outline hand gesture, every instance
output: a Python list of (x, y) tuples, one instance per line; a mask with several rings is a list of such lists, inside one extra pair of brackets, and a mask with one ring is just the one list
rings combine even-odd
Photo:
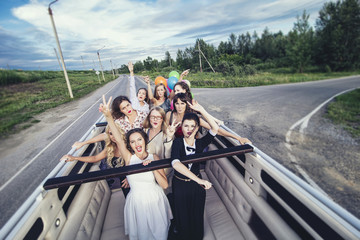
[(171, 139), (174, 135), (178, 126), (182, 123), (180, 122), (176, 122), (174, 118), (174, 121), (167, 127), (166, 132), (167, 138)]
[(195, 138), (195, 136), (197, 133), (199, 129), (199, 126), (196, 126), (193, 131), (189, 137), (190, 138)]
[(186, 69), (188, 70), (183, 71), (181, 74), (182, 77), (187, 76), (189, 73), (190, 69)]
[(66, 161), (64, 162), (74, 161), (75, 159), (76, 158), (70, 155), (65, 155), (58, 161)]
[(128, 182), (126, 177), (122, 182), (121, 180), (121, 187), (124, 188), (129, 188), (130, 187)]
[(150, 80), (149, 76), (145, 76), (144, 79), (145, 82), (149, 85), (150, 84)]
[(144, 162), (143, 160), (143, 165), (146, 166), (152, 162), (152, 160), (145, 160)]
[(72, 146), (73, 149), (75, 146), (76, 150), (77, 150), (84, 146), (86, 144), (83, 142), (77, 142), (79, 141), (75, 142)]
[(128, 64), (128, 68), (130, 73), (134, 72), (133, 71), (133, 65), (131, 61), (129, 61)]
[(205, 189), (206, 189), (206, 190), (211, 188), (212, 186), (212, 185), (209, 181), (201, 179), (198, 183)]
[(240, 137), (238, 137), (237, 140), (243, 145), (248, 143), (251, 144), (252, 143), (249, 139)]
[(192, 102), (193, 103), (187, 102), (187, 103), (192, 110), (199, 112), (203, 111), (204, 109), (197, 101), (193, 99)]
[(108, 102), (107, 103), (104, 95), (102, 96), (103, 100), (103, 102), (104, 103), (100, 104), (99, 111), (103, 113), (105, 117), (107, 117), (111, 116), (110, 104), (112, 99), (112, 97), (110, 97)]

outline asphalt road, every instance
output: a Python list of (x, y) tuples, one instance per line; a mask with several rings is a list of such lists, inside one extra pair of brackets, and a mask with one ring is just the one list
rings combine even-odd
[[(360, 198), (360, 189), (355, 191), (359, 181), (359, 152), (357, 143), (339, 129), (331, 130), (332, 125), (321, 117), (322, 108), (308, 119), (308, 126), (302, 129), (302, 134), (298, 129), (304, 125), (296, 126), (288, 133), (291, 127), (321, 104), (336, 94), (348, 89), (360, 87), (360, 77), (348, 78), (305, 83), (244, 88), (214, 89), (192, 89), (195, 98), (212, 114), (218, 118), (224, 120), (226, 125), (239, 134), (248, 138), (253, 141), (254, 145), (298, 174), (298, 169), (305, 169), (309, 179), (313, 179), (319, 186), (332, 197), (334, 192), (336, 197), (345, 191), (352, 194), (335, 201), (350, 205), (353, 196)], [(10, 217), (57, 164), (60, 157), (69, 152), (73, 143), (82, 137), (85, 133), (101, 115), (98, 110), (102, 94), (109, 96), (115, 96), (127, 94), (127, 77), (123, 76), (81, 99), (64, 105), (46, 112), (37, 117), (41, 122), (32, 127), (14, 135), (6, 141), (1, 141), (0, 147), (1, 155), (0, 159), (2, 166), (0, 180), (0, 228)], [(340, 150), (336, 148), (337, 154), (329, 153), (327, 148), (329, 144), (337, 146), (339, 138), (344, 144)], [(345, 183), (328, 187), (327, 181), (344, 180)], [(360, 218), (354, 206), (348, 209)], [(143, 82), (137, 81), (137, 88), (146, 86)], [(338, 164), (338, 159), (343, 159), (342, 164)], [(358, 152), (354, 156), (349, 152)]]
[(249, 138), (254, 145), (304, 179), (314, 187), (320, 190), (360, 219), (360, 158), (359, 138), (356, 142), (341, 127), (335, 126), (327, 119), (323, 117), (326, 109), (326, 103), (334, 96), (347, 90), (360, 87), (360, 76), (345, 78), (302, 83), (242, 88), (214, 89), (192, 89), (195, 98), (216, 117), (223, 120), (228, 127), (240, 135)]

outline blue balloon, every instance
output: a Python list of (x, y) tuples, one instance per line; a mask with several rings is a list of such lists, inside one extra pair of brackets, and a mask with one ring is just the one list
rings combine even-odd
[(174, 86), (178, 81), (178, 79), (174, 76), (170, 77), (169, 77), (167, 81), (167, 84), (170, 89), (173, 90)]

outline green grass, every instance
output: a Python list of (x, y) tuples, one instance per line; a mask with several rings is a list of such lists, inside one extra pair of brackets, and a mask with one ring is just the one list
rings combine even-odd
[(330, 119), (336, 124), (343, 126), (345, 130), (346, 130), (355, 138), (360, 137), (360, 89), (356, 89), (356, 90), (340, 96), (336, 97), (335, 100), (328, 105), (327, 112), (326, 116)]
[[(283, 68), (281, 69), (275, 69), (259, 72), (253, 75), (239, 76), (226, 76), (220, 73), (204, 72), (203, 73), (197, 72), (195, 73), (190, 71), (190, 73), (185, 79), (189, 80), (191, 84), (191, 87), (198, 88), (206, 87), (211, 88), (244, 87), (255, 86), (292, 83), (311, 81), (342, 77), (356, 75), (360, 74), (360, 70), (351, 72), (333, 72), (323, 73), (319, 72), (301, 73), (291, 73), (291, 69)], [(149, 75), (153, 81), (157, 76), (168, 77), (169, 72), (142, 72), (141, 75)], [(177, 72), (181, 73), (180, 71)]]
[[(0, 95), (0, 137), (5, 137), (10, 134), (29, 127), (34, 124), (42, 120), (40, 119), (34, 119), (36, 115), (48, 109), (53, 108), (67, 102), (80, 98), (102, 86), (114, 78), (109, 74), (106, 75), (107, 82), (102, 81), (99, 83), (98, 78), (94, 72), (90, 71), (68, 71), (69, 80), (72, 88), (74, 99), (70, 98), (63, 72), (18, 71), (12, 70), (1, 70), (2, 74), (0, 77), (0, 81), (4, 82), (8, 81), (1, 78), (7, 75), (14, 79), (14, 75), (21, 76), (22, 81), (12, 85), (1, 86)], [(28, 80), (33, 79), (37, 75), (41, 77), (33, 81)], [(9, 74), (3, 74), (7, 71), (12, 72)]]

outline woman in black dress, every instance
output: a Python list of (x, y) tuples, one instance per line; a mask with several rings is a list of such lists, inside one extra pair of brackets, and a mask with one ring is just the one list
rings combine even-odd
[(179, 237), (179, 239), (203, 239), (204, 229), (204, 217), (205, 195), (206, 197), (205, 189), (209, 189), (211, 187), (211, 183), (205, 180), (201, 179), (200, 168), (200, 163), (186, 164), (181, 163), (181, 161), (185, 156), (200, 153), (209, 145), (218, 131), (219, 127), (211, 116), (206, 112), (204, 108), (195, 101), (192, 104), (188, 102), (190, 108), (200, 113), (206, 120), (209, 124), (211, 128), (207, 134), (200, 139), (195, 139), (195, 136), (199, 128), (200, 122), (199, 117), (194, 113), (186, 113), (183, 118), (181, 125), (184, 137), (182, 138), (176, 138), (173, 143), (171, 157), (172, 161), (172, 165), (175, 171), (172, 183), (174, 206), (175, 227)]

